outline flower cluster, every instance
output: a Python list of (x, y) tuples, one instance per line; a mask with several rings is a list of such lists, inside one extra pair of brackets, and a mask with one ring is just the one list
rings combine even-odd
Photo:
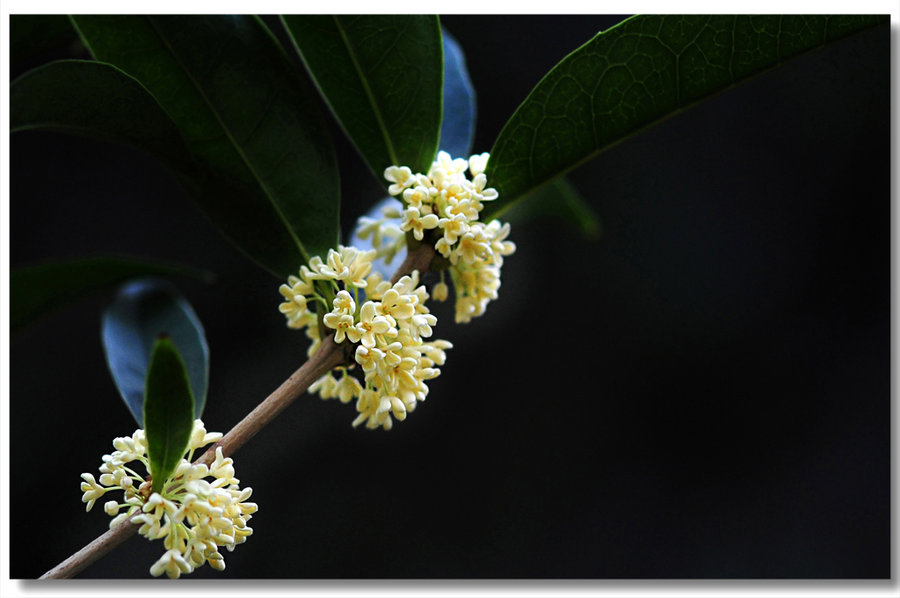
[(353, 358), (365, 375), (362, 383), (350, 373), (354, 367), (341, 366), (321, 377), (308, 389), (326, 399), (337, 398), (344, 404), (356, 399), (357, 418), (353, 422), (353, 427), (365, 422), (366, 427), (390, 429), (394, 419), (402, 421), (429, 392), (425, 381), (437, 376), (450, 342), (430, 339), (436, 319), (425, 304), (430, 295), (419, 282), (418, 271), (392, 284), (371, 268), (376, 250), (361, 251), (349, 246), (330, 250), (324, 262), (319, 256), (312, 258), (308, 266), (302, 266), (298, 276), (292, 276), (278, 289), (285, 300), (279, 307), (291, 328), (304, 328), (312, 343), (309, 350), (310, 356), (317, 351), (320, 343), (319, 314), (324, 328), (334, 331), (335, 343), (348, 342), (357, 344)]
[[(479, 220), (479, 214), (483, 208), (483, 202), (496, 199), (498, 195), (495, 189), (487, 187), (487, 180), (484, 172), (489, 157), (487, 153), (472, 156), (467, 160), (461, 158), (453, 159), (445, 152), (440, 152), (427, 174), (414, 173), (407, 167), (391, 166), (385, 170), (384, 177), (391, 184), (388, 190), (392, 196), (402, 197), (405, 207), (400, 215), (400, 231), (411, 232), (416, 240), (424, 240), (427, 231), (436, 231), (430, 235), (436, 251), (450, 262), (450, 272), (456, 295), (456, 322), (466, 322), (483, 314), (489, 301), (496, 299), (500, 283), (500, 270), (504, 258), (515, 251), (515, 244), (507, 240), (510, 230), (509, 224), (501, 224), (497, 219), (485, 224)], [(437, 301), (446, 298), (448, 291), (443, 279), (433, 290)], [(363, 239), (368, 232), (362, 229), (359, 234)], [(471, 180), (466, 177), (466, 170), (473, 176)], [(373, 237), (373, 244), (378, 248), (379, 244)]]
[(115, 451), (102, 457), (99, 482), (89, 472), (81, 475), (82, 502), (87, 503), (86, 510), (90, 511), (96, 501), (111, 491), (124, 491), (123, 503), (112, 500), (105, 502), (104, 511), (113, 518), (109, 527), (114, 527), (140, 511), (133, 521), (142, 525), (137, 532), (149, 539), (164, 539), (165, 554), (150, 567), (150, 573), (156, 577), (165, 572), (171, 579), (190, 572), (206, 563), (218, 570), (224, 569), (225, 563), (219, 548), (223, 546), (230, 552), (253, 532), (247, 523), (257, 509), (257, 504), (248, 501), (252, 488), (241, 489), (235, 475), (232, 458), (223, 458), (222, 448), (216, 448), (216, 458), (210, 466), (190, 464), (194, 450), (222, 438), (221, 433), (207, 433), (200, 419), (194, 422), (187, 455), (163, 485), (161, 492), (151, 492), (151, 484), (128, 464), (136, 461), (142, 463), (145, 470), (149, 471), (146, 435), (140, 428), (130, 437), (116, 438), (113, 443)]
[[(488, 187), (484, 172), (489, 157), (487, 153), (454, 160), (445, 152), (440, 152), (427, 174), (414, 174), (409, 167), (390, 166), (384, 173), (392, 196), (403, 198), (404, 208), (384, 207), (382, 219), (362, 218), (356, 236), (362, 240), (371, 240), (372, 250), (341, 246), (330, 250), (325, 259), (314, 257), (278, 289), (285, 300), (279, 307), (291, 328), (304, 329), (312, 342), (308, 354), (313, 355), (319, 348), (323, 334), (333, 330), (335, 342), (356, 343), (353, 365), (337, 367), (310, 386), (310, 392), (316, 392), (324, 399), (337, 398), (346, 404), (355, 399), (358, 416), (352, 424), (390, 429), (394, 419), (403, 420), (428, 393), (426, 381), (438, 375), (450, 342), (430, 339), (436, 319), (425, 305), (430, 293), (419, 282), (418, 271), (391, 284), (378, 269), (372, 269), (376, 259), (388, 264), (404, 246), (406, 232), (416, 240), (432, 243), (447, 265), (456, 295), (456, 322), (466, 322), (483, 314), (489, 302), (497, 298), (503, 258), (515, 252), (515, 245), (507, 239), (511, 227), (496, 220), (484, 224), (478, 219), (484, 203), (498, 198), (496, 190)], [(446, 300), (450, 292), (441, 269), (441, 280), (434, 286), (432, 296), (439, 301)], [(351, 373), (359, 365), (364, 375), (362, 382)]]

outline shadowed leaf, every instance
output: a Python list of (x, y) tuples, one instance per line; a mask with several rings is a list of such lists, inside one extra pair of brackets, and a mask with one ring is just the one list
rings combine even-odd
[(469, 76), (462, 47), (450, 34), (444, 31), (443, 36), (444, 61), (443, 112), (439, 148), (454, 157), (468, 158), (471, 152), (475, 133), (476, 115), (476, 93)]
[(115, 285), (132, 278), (150, 275), (183, 275), (210, 281), (213, 274), (184, 266), (117, 257), (93, 257), (89, 258), (62, 260), (10, 270), (10, 325), (13, 331), (53, 309), (78, 300), (96, 291), (111, 288)]
[(312, 255), (323, 254), (338, 241), (339, 183), (335, 156), (310, 83), (299, 76), (267, 28), (254, 18), (238, 16), (78, 16), (72, 19), (95, 58), (112, 63), (142, 83), (174, 121), (203, 172), (186, 184), (206, 214), (243, 250), (278, 276), (287, 276)]
[(580, 233), (586, 240), (593, 241), (598, 240), (602, 233), (602, 225), (596, 213), (574, 185), (565, 177), (559, 177), (532, 191), (515, 204), (505, 213), (505, 218), (515, 226), (535, 222), (543, 223), (548, 217), (561, 223)]
[(282, 19), (306, 66), (335, 115), (360, 153), (380, 181), (385, 168), (392, 165), (407, 165), (415, 172), (425, 172), (436, 155), (441, 126), (441, 103), (443, 63), (440, 25), (436, 16), (410, 15), (291, 15)]
[(104, 314), (102, 324), (102, 342), (111, 374), (123, 399), (139, 425), (143, 425), (142, 407), (144, 403), (145, 387), (152, 350), (160, 335), (165, 335), (177, 348), (185, 364), (194, 402), (192, 410), (193, 417), (200, 418), (205, 406), (209, 372), (209, 351), (202, 325), (190, 305), (167, 282), (156, 279), (139, 279), (123, 286)]
[(498, 190), (500, 197), (484, 209), (483, 218), (496, 217), (524, 194), (652, 124), (800, 54), (885, 21), (887, 17), (855, 16), (714, 16), (690, 15), (686, 16), (635, 16), (597, 35), (557, 64), (536, 86), (505, 125), (494, 144), (486, 174), (491, 185)]
[(63, 60), (49, 63), (25, 73), (10, 85), (10, 131), (47, 130), (78, 134), (110, 141), (128, 143), (146, 151), (177, 170), (189, 170), (191, 158), (176, 126), (156, 101), (139, 82), (113, 65), (95, 61), (75, 60)]

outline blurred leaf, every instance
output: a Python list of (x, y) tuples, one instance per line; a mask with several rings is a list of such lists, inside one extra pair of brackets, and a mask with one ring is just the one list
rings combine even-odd
[(126, 280), (140, 276), (155, 275), (185, 275), (209, 281), (212, 277), (211, 273), (184, 266), (117, 257), (92, 257), (57, 261), (10, 270), (10, 328), (15, 330), (56, 307), (78, 300), (93, 292), (111, 287)]
[(41, 14), (27, 15), (11, 14), (9, 24), (9, 44), (10, 60), (12, 64), (29, 59), (41, 54), (66, 46), (73, 47), (81, 43), (67, 15), (49, 15)]
[(471, 152), (475, 132), (476, 114), (476, 94), (468, 73), (463, 50), (459, 44), (445, 29), (443, 35), (444, 76), (443, 89), (443, 112), (439, 148), (454, 157), (468, 158)]
[(505, 218), (514, 225), (537, 221), (543, 222), (548, 217), (564, 224), (579, 232), (585, 239), (593, 241), (599, 239), (602, 234), (602, 227), (598, 216), (576, 187), (565, 177), (558, 177), (527, 194), (506, 213)]
[(102, 324), (102, 341), (111, 374), (123, 399), (140, 426), (144, 425), (142, 410), (145, 398), (145, 387), (152, 350), (159, 336), (166, 335), (177, 347), (184, 361), (194, 400), (193, 417), (200, 418), (204, 410), (209, 377), (209, 350), (202, 325), (188, 302), (169, 284), (162, 280), (147, 278), (124, 284), (104, 314)]
[(494, 145), (486, 173), (491, 186), (498, 190), (500, 197), (485, 208), (483, 218), (496, 217), (527, 192), (658, 121), (671, 116), (704, 99), (798, 55), (874, 25), (888, 22), (886, 17), (850, 16), (691, 16), (637, 16), (599, 34), (561, 61), (540, 81), (502, 129)]
[(25, 73), (10, 85), (10, 132), (29, 130), (48, 130), (85, 135), (111, 141), (129, 143), (156, 156), (176, 169), (187, 169), (191, 159), (176, 126), (156, 101), (140, 83), (114, 66), (96, 61), (64, 60), (49, 63)]
[(356, 147), (381, 182), (384, 169), (392, 165), (407, 165), (415, 172), (425, 172), (430, 167), (437, 150), (441, 125), (441, 101), (443, 62), (440, 24), (437, 17), (420, 15), (296, 15), (281, 17), (307, 68), (315, 80), (324, 98)]
[(186, 451), (192, 430), (194, 417), (194, 401), (184, 361), (170, 338), (162, 336), (154, 342), (146, 378), (146, 390), (143, 405), (143, 415), (153, 492), (162, 492), (163, 485), (179, 464)]
[(127, 16), (74, 16), (73, 21), (94, 56), (117, 66), (142, 83), (171, 117), (207, 176), (186, 183), (205, 212), (239, 247), (279, 277), (292, 273), (312, 255), (324, 254), (338, 242), (339, 182), (335, 155), (311, 85), (297, 74), (278, 44), (257, 18), (236, 16)]

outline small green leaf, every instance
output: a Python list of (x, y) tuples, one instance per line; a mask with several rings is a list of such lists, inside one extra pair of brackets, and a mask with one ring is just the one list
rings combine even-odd
[(188, 185), (203, 210), (241, 248), (279, 277), (292, 273), (312, 255), (324, 255), (338, 240), (339, 181), (335, 155), (311, 83), (299, 76), (270, 32), (257, 18), (238, 16), (79, 16), (72, 17), (81, 36), (95, 57), (115, 65), (142, 83), (174, 121), (205, 175)]
[(80, 299), (93, 292), (109, 288), (126, 280), (140, 276), (155, 275), (183, 275), (210, 281), (213, 274), (185, 266), (119, 257), (93, 257), (77, 259), (62, 260), (10, 270), (10, 327), (15, 330), (53, 309)]
[(122, 397), (140, 427), (145, 424), (142, 413), (145, 397), (145, 388), (153, 347), (160, 335), (165, 335), (177, 346), (184, 361), (193, 398), (192, 416), (199, 419), (204, 411), (209, 375), (209, 350), (202, 325), (188, 302), (169, 284), (162, 280), (149, 278), (135, 280), (121, 287), (113, 301), (103, 314), (101, 336), (109, 370)]
[(30, 130), (49, 130), (79, 134), (111, 141), (128, 143), (146, 151), (177, 170), (187, 170), (192, 160), (176, 126), (156, 101), (139, 82), (116, 67), (102, 62), (78, 60), (64, 60), (49, 63), (25, 73), (10, 85), (10, 132)]
[(158, 492), (162, 491), (164, 483), (174, 471), (186, 452), (193, 425), (194, 401), (184, 362), (172, 340), (162, 335), (154, 343), (146, 378), (145, 394), (143, 404), (143, 416), (152, 481), (152, 490)]
[(543, 221), (548, 217), (562, 223), (579, 232), (586, 240), (593, 241), (598, 240), (602, 233), (602, 225), (594, 210), (577, 189), (566, 177), (558, 177), (527, 194), (506, 213), (506, 219), (514, 225), (523, 224), (533, 221)]
[(415, 172), (425, 172), (430, 166), (437, 151), (441, 124), (441, 99), (443, 70), (441, 30), (437, 16), (409, 15), (305, 15), (281, 17), (307, 68), (314, 78), (323, 96), (355, 146), (380, 180), (386, 167), (393, 165), (407, 165)]
[(486, 174), (490, 185), (498, 190), (500, 197), (485, 208), (482, 218), (497, 216), (524, 194), (654, 123), (802, 53), (877, 24), (887, 22), (887, 17), (857, 16), (713, 16), (691, 15), (687, 16), (637, 16), (599, 34), (561, 61), (540, 81), (502, 129), (494, 145)]

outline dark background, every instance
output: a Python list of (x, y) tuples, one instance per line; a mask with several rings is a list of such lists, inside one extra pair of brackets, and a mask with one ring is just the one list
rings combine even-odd
[[(592, 160), (570, 176), (602, 219), (605, 234), (594, 243), (551, 221), (515, 223), (512, 236), (519, 250), (505, 262), (500, 300), (471, 325), (455, 326), (449, 304), (439, 307), (436, 335), (456, 344), (425, 403), (390, 432), (352, 429), (353, 407), (304, 396), (234, 456), (238, 476), (260, 506), (249, 542), (226, 555), (227, 571), (198, 570), (190, 577), (337, 578), (883, 578), (890, 577), (890, 266), (891, 239), (890, 34), (886, 25), (798, 59), (682, 114)], [(219, 237), (159, 163), (134, 149), (63, 135), (29, 132), (11, 138), (11, 266), (60, 257), (118, 253), (187, 263), (218, 273), (216, 284), (175, 280), (205, 323), (212, 359), (206, 428), (225, 432), (302, 363), (305, 352), (302, 335), (285, 327), (275, 280)], [(85, 515), (78, 488), (80, 472), (95, 472), (113, 437), (131, 433), (135, 426), (107, 373), (99, 339), (100, 313), (108, 295), (62, 308), (13, 337), (11, 344), (11, 577), (35, 578), (106, 529), (109, 519), (99, 507)], [(547, 69), (617, 17), (451, 16), (443, 22), (463, 45), (480, 102), (475, 151), (488, 151), (505, 120)], [(85, 572), (84, 577), (146, 577), (163, 544), (134, 538)], [(378, 186), (349, 148), (342, 144), (343, 218), (346, 227), (379, 196)]]

